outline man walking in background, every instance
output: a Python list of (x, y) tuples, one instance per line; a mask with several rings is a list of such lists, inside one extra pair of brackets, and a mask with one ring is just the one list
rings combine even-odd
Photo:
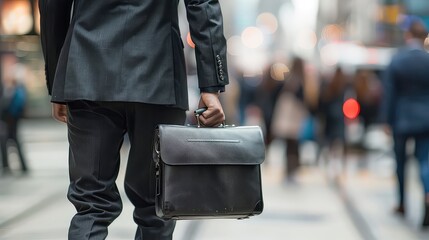
[(2, 153), (3, 165), (3, 172), (7, 173), (11, 171), (9, 167), (8, 145), (8, 141), (10, 141), (15, 145), (20, 163), (21, 171), (26, 174), (28, 171), (27, 163), (24, 152), (22, 148), (20, 139), (18, 135), (18, 131), (20, 124), (21, 119), (23, 115), (27, 99), (27, 94), (25, 86), (22, 82), (22, 80), (18, 80), (17, 78), (13, 78), (5, 84), (5, 93), (3, 98), (1, 102), (3, 106), (2, 106), (0, 119), (3, 123), (5, 127), (2, 138), (0, 141), (0, 149)]
[[(107, 228), (122, 210), (122, 203), (115, 181), (118, 175), (120, 150), (125, 132), (129, 135), (131, 145), (125, 179), (125, 192), (135, 207), (134, 219), (138, 226), (135, 239), (152, 240), (171, 240), (175, 222), (158, 218), (155, 214), (155, 173), (152, 161), (152, 141), (156, 124), (183, 124), (188, 106), (187, 88), (183, 45), (178, 25), (178, 1), (134, 0), (105, 0), (101, 1), (83, 0), (39, 0), (41, 19), (41, 37), (46, 66), (46, 74), (48, 90), (52, 97), (54, 118), (67, 123), (70, 148), (69, 162), (70, 182), (68, 197), (76, 208), (77, 214), (73, 217), (69, 230), (69, 239), (106, 239)], [(192, 38), (195, 44), (199, 84), (201, 95), (199, 106), (209, 108), (199, 118), (205, 126), (218, 126), (224, 121), (223, 110), (218, 98), (228, 81), (226, 62), (226, 43), (223, 33), (222, 15), (218, 0), (185, 0), (186, 10)]]
[(399, 203), (395, 211), (401, 215), (405, 215), (405, 164), (407, 159), (406, 148), (406, 143), (409, 138), (414, 138), (415, 142), (415, 154), (420, 166), (420, 174), (424, 191), (425, 212), (422, 223), (424, 227), (429, 227), (429, 77), (429, 55), (424, 48), (424, 42), (428, 34), (427, 30), (422, 22), (416, 18), (409, 18), (405, 35), (406, 47), (400, 50), (393, 58), (386, 71), (383, 83), (384, 87), (384, 93), (381, 111), (383, 121), (389, 124), (392, 130), (394, 142), (394, 150), (396, 158), (397, 168), (396, 170), (398, 182)]

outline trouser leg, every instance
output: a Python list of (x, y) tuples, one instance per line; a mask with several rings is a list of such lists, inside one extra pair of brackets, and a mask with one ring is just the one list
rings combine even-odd
[(405, 175), (406, 153), (406, 142), (407, 138), (404, 136), (399, 135), (395, 135), (394, 138), (394, 148), (396, 163), (396, 172), (398, 184), (398, 190), (399, 204), (400, 206), (404, 206), (405, 200)]
[(69, 239), (74, 240), (92, 240), (105, 239), (107, 235), (107, 228), (114, 219), (118, 217), (122, 209), (122, 204), (118, 190), (115, 181), (117, 177), (120, 163), (120, 150), (125, 132), (125, 118), (119, 103), (115, 104), (99, 103), (84, 101), (76, 101), (68, 104), (69, 113), (68, 120), (68, 134), (70, 147), (69, 156), (69, 162), (70, 184), (68, 193), (68, 197), (77, 210), (77, 214), (72, 219), (69, 230)]
[(21, 170), (25, 172), (26, 171), (28, 170), (26, 161), (25, 156), (22, 149), (20, 140), (18, 136), (18, 129), (19, 119), (17, 118), (11, 118), (8, 123), (9, 127), (9, 139), (12, 139), (15, 144), (18, 154), (21, 166)]
[(2, 164), (2, 169), (4, 170), (8, 170), (9, 168), (8, 158), (7, 147), (7, 131), (6, 124), (1, 121), (3, 120), (0, 120), (0, 148)]
[(128, 131), (131, 145), (127, 167), (125, 181), (125, 190), (128, 197), (135, 207), (134, 216), (134, 221), (139, 225), (134, 239), (143, 240), (171, 240), (175, 224), (173, 220), (166, 221), (156, 216), (155, 209), (155, 171), (152, 156), (152, 144), (156, 125), (161, 123), (170, 124), (183, 124), (185, 120), (185, 113), (183, 110), (167, 107), (144, 104), (134, 104), (134, 108), (127, 118), (128, 120)]
[(425, 197), (429, 196), (429, 138), (427, 137), (419, 137), (414, 140), (416, 140), (415, 153), (420, 165), (420, 174), (425, 195)]
[(9, 168), (8, 158), (7, 147), (7, 138), (4, 136), (0, 136), (0, 147), (2, 162), (2, 166), (3, 170), (8, 170)]
[(299, 141), (294, 139), (286, 139), (286, 173), (288, 178), (294, 176), (300, 165), (299, 146)]

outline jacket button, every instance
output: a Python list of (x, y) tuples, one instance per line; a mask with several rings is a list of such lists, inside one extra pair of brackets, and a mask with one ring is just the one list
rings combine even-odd
[(219, 77), (222, 82), (224, 80), (224, 76), (222, 75), (219, 76)]
[(220, 76), (221, 75), (223, 75), (223, 70), (221, 68), (219, 71)]

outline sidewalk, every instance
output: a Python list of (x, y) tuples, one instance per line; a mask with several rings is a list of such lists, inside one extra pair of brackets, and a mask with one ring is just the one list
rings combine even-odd
[(429, 239), (429, 229), (423, 231), (420, 226), (424, 211), (423, 204), (423, 191), (419, 176), (417, 162), (411, 159), (407, 163), (407, 181), (406, 196), (408, 200), (406, 208), (407, 212), (405, 218), (396, 215), (393, 210), (397, 202), (395, 167), (394, 159), (388, 156), (378, 153), (368, 154), (364, 159), (355, 158), (348, 159), (348, 168), (347, 175), (340, 183), (339, 190), (347, 200), (351, 208), (350, 210), (357, 216), (361, 232), (367, 232), (365, 239), (396, 239), (419, 240), (425, 240)]
[(352, 240), (362, 239), (356, 229), (349, 217), (341, 199), (332, 188), (327, 185), (319, 169), (315, 168), (307, 168), (302, 170), (294, 184), (281, 184), (279, 168), (269, 167), (264, 169), (265, 184), (264, 187), (265, 207), (264, 211), (260, 216), (254, 217), (244, 221), (224, 220), (214, 220), (202, 221), (198, 229), (190, 239), (195, 240), (235, 240), (239, 239), (256, 240), (277, 240), (290, 239), (305, 240), (309, 239)]
[[(281, 150), (275, 147), (270, 150), (267, 162), (263, 166), (264, 199), (265, 209), (261, 215), (244, 220), (225, 220), (179, 221), (174, 234), (174, 240), (245, 240), (322, 239), (338, 240), (379, 239), (417, 239), (429, 239), (427, 233), (418, 230), (417, 225), (419, 209), (413, 208), (405, 221), (390, 214), (394, 201), (394, 184), (387, 171), (381, 178), (377, 169), (390, 167), (385, 165), (389, 161), (381, 162), (381, 167), (370, 160), (360, 170), (358, 161), (350, 160), (347, 178), (341, 182), (340, 187), (336, 187), (327, 180), (325, 172), (320, 167), (314, 166), (303, 167), (295, 184), (284, 184), (282, 180), (282, 160)], [(12, 176), (0, 177), (0, 240), (50, 240), (67, 239), (67, 230), (69, 222), (75, 210), (65, 197), (68, 183), (67, 162), (68, 149), (65, 126), (53, 121), (32, 121), (26, 120), (23, 125), (21, 133), (31, 170), (30, 175), (22, 176), (16, 173)], [(124, 209), (121, 215), (110, 227), (108, 239), (115, 240), (133, 239), (135, 228), (132, 218), (132, 206), (123, 192), (123, 172), (121, 170), (118, 183), (124, 203)], [(419, 189), (415, 181), (411, 181), (411, 192), (413, 199), (418, 198)], [(122, 150), (122, 159), (126, 159), (127, 147)], [(121, 168), (125, 168), (125, 160)]]

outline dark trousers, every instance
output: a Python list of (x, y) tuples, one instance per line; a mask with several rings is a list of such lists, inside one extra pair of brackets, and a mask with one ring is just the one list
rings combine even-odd
[(69, 239), (77, 240), (96, 239), (105, 239), (107, 235), (107, 228), (114, 219), (118, 217), (122, 209), (122, 202), (115, 181), (118, 174), (120, 163), (120, 151), (125, 133), (129, 135), (131, 148), (130, 149), (125, 178), (125, 190), (128, 197), (135, 207), (134, 214), (134, 220), (138, 225), (135, 239), (144, 240), (167, 240), (172, 239), (175, 222), (161, 219), (156, 216), (154, 203), (155, 191), (155, 177), (154, 164), (152, 158), (152, 142), (156, 125), (161, 123), (172, 124), (183, 124), (185, 120), (185, 111), (179, 109), (158, 105), (135, 103), (75, 101), (68, 103), (68, 134), (70, 147), (69, 162), (70, 183), (68, 197), (75, 207), (78, 213), (72, 219), (69, 231)]
[(18, 136), (18, 126), (20, 119), (9, 115), (5, 117), (5, 128), (3, 131), (0, 129), (0, 142), (0, 148), (2, 155), (3, 170), (8, 170), (9, 168), (8, 148), (7, 143), (10, 139), (15, 145), (19, 158), (21, 166), (21, 170), (25, 172), (28, 170), (26, 160), (22, 149), (20, 140)]
[(286, 174), (287, 178), (292, 178), (300, 166), (299, 144), (299, 141), (295, 139), (289, 139), (289, 138), (284, 140), (286, 144), (286, 151), (285, 155), (286, 159)]
[[(399, 204), (404, 206), (405, 198), (405, 167), (407, 159), (406, 150), (406, 143), (410, 136), (404, 135), (400, 135), (396, 134), (394, 137), (394, 148), (396, 159), (397, 168), (396, 171), (398, 183)], [(429, 136), (418, 136), (414, 137), (415, 141), (415, 156), (419, 162), (420, 168), (420, 175), (422, 183), (424, 189), (425, 197), (429, 195)]]
[(0, 148), (2, 163), (2, 168), (5, 172), (5, 170), (9, 170), (9, 166), (7, 148), (7, 142), (8, 138), (7, 133), (7, 128), (5, 123), (1, 120), (0, 121)]

